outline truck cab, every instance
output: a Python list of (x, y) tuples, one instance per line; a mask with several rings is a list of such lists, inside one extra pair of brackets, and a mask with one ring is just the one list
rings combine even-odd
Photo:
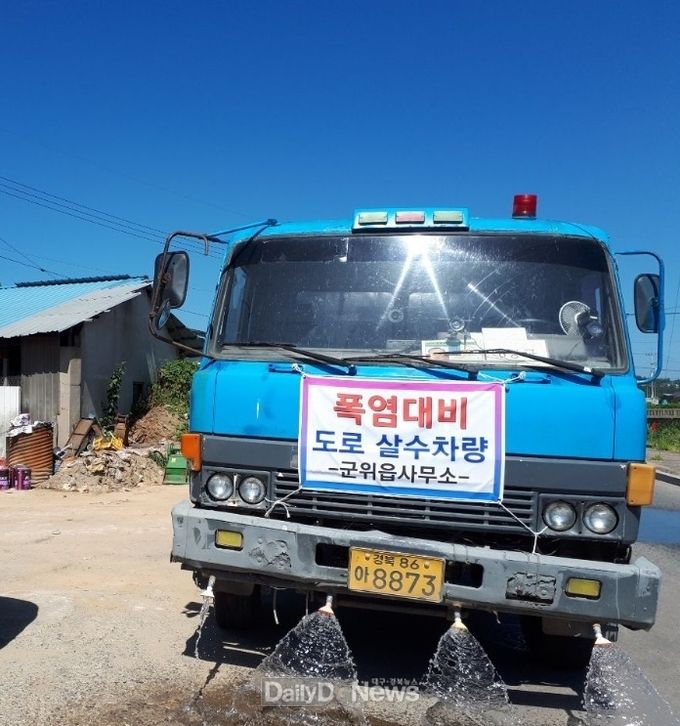
[[(460, 608), (514, 614), (521, 617), (532, 642), (592, 643), (592, 624), (648, 629), (654, 623), (660, 577), (657, 567), (643, 557), (631, 561), (642, 507), (652, 503), (655, 469), (645, 463), (645, 399), (635, 374), (615, 259), (601, 230), (579, 224), (536, 219), (535, 196), (516, 196), (512, 218), (474, 218), (466, 208), (359, 209), (348, 220), (258, 225), (223, 235), (190, 235), (226, 249), (202, 358), (192, 384), (189, 429), (181, 444), (190, 465), (189, 498), (174, 508), (172, 558), (202, 583), (214, 576), (216, 616), (222, 626), (243, 625), (251, 619), (262, 590), (284, 587), (312, 595), (333, 594), (338, 605), (397, 609), (448, 616)], [(188, 276), (187, 253), (172, 251), (173, 235), (157, 262), (151, 330), (161, 337), (166, 313), (184, 301)], [(661, 336), (663, 275), (641, 273), (634, 285), (638, 329)]]

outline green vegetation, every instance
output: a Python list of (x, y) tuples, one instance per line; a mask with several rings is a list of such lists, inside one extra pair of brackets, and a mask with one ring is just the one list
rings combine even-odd
[(197, 363), (187, 359), (177, 359), (165, 362), (159, 370), (156, 382), (152, 386), (149, 401), (149, 407), (165, 406), (173, 413), (185, 420), (188, 415), (191, 380), (193, 374), (197, 368)]
[(168, 463), (168, 455), (160, 451), (153, 450), (148, 453), (149, 458), (153, 460), (157, 465), (163, 469), (165, 469)]
[(667, 451), (680, 452), (680, 420), (653, 421), (648, 424), (648, 437), (647, 444), (651, 448)]
[[(680, 418), (658, 418), (648, 421), (647, 434), (647, 447), (664, 451), (680, 452)], [(647, 407), (653, 409), (674, 409), (680, 407), (680, 379), (659, 378), (652, 383), (643, 385), (643, 389), (647, 398)]]
[(120, 396), (120, 392), (126, 367), (125, 361), (122, 361), (113, 371), (107, 387), (106, 399), (102, 404), (103, 413), (99, 423), (105, 432), (112, 432), (118, 412), (118, 405)]

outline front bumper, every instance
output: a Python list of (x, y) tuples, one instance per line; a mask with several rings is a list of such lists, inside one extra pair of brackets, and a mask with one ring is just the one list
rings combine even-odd
[[(360, 547), (445, 558), (448, 562), (481, 568), (481, 579), (474, 585), (445, 582), (443, 605), (452, 606), (454, 602), (472, 608), (593, 622), (618, 623), (636, 629), (650, 629), (655, 619), (660, 581), (659, 569), (644, 557), (626, 565), (498, 550), (395, 536), (379, 531), (354, 531), (267, 519), (262, 517), (196, 508), (188, 500), (174, 506), (172, 513), (173, 529), (172, 561), (182, 563), (190, 569), (224, 575), (224, 579), (243, 580), (283, 587), (347, 594), (347, 568), (317, 564), (317, 546)], [(597, 600), (567, 596), (564, 589), (569, 578), (597, 579), (602, 583), (600, 596)], [(219, 529), (238, 531), (243, 534), (243, 548), (237, 551), (215, 547), (215, 532)], [(403, 605), (405, 601), (376, 595), (376, 599)]]

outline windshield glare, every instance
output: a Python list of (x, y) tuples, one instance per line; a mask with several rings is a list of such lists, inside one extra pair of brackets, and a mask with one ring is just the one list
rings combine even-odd
[[(507, 348), (600, 368), (621, 368), (623, 359), (622, 325), (605, 250), (596, 240), (539, 235), (410, 235), (290, 237), (250, 240), (235, 251), (225, 279), (216, 344), (228, 355), (238, 343), (259, 342), (286, 343), (313, 350), (329, 351), (338, 355), (406, 352), (453, 360), (483, 360), (493, 365), (523, 365), (527, 359), (474, 352), (480, 349)], [(270, 350), (259, 357), (278, 355)]]

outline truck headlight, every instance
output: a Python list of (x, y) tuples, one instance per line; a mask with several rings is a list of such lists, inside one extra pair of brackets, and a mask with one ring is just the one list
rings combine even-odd
[(239, 486), (239, 493), (241, 497), (246, 503), (254, 505), (260, 502), (264, 499), (266, 492), (265, 485), (259, 478), (252, 476), (248, 476), (242, 480)]
[(609, 505), (602, 503), (597, 503), (587, 507), (583, 515), (583, 521), (587, 528), (591, 531), (598, 534), (606, 534), (614, 530), (618, 523), (618, 517), (616, 511)]
[(225, 474), (217, 473), (211, 476), (208, 480), (206, 487), (207, 492), (212, 499), (222, 501), (227, 499), (232, 496), (234, 489), (233, 482), (230, 476)]
[(567, 502), (563, 501), (554, 501), (547, 505), (543, 511), (543, 519), (546, 525), (551, 529), (557, 531), (565, 531), (571, 528), (575, 524), (577, 517), (575, 508)]

